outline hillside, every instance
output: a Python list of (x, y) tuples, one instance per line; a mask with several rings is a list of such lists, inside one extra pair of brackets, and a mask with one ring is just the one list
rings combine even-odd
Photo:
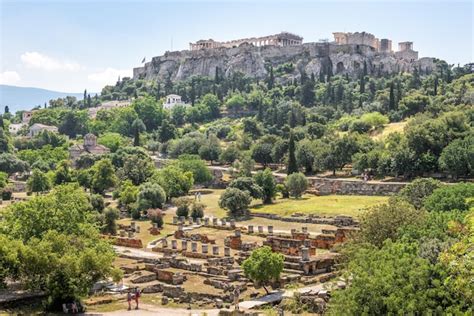
[(50, 100), (50, 99), (63, 98), (67, 96), (73, 96), (79, 99), (83, 98), (83, 93), (70, 93), (54, 91), (39, 88), (11, 86), (7, 85), (0, 85), (0, 113), (3, 113), (4, 107), (8, 105), (11, 112), (30, 109), (38, 105), (42, 105)]

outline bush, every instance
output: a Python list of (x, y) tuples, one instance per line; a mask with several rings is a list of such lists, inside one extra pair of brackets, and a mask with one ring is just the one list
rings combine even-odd
[(425, 179), (421, 178), (415, 180), (406, 186), (400, 191), (399, 195), (405, 200), (412, 204), (417, 209), (421, 208), (425, 199), (433, 193), (433, 191), (441, 187), (443, 185), (440, 181), (430, 178)]
[(152, 208), (162, 208), (166, 200), (166, 196), (165, 192), (161, 186), (157, 184), (148, 182), (140, 186), (137, 200), (138, 204), (138, 210), (146, 210)]
[(92, 194), (90, 197), (90, 202), (92, 206), (93, 209), (99, 212), (101, 212), (104, 210), (105, 206), (104, 198), (101, 195), (97, 194)]
[(191, 202), (191, 201), (189, 198), (185, 197), (181, 197), (173, 199), (173, 204), (177, 207), (176, 211), (176, 215), (179, 217), (183, 216), (184, 217), (188, 217), (189, 213), (189, 206)]
[(139, 220), (141, 217), (141, 212), (138, 208), (134, 208), (131, 212), (131, 215), (132, 219), (137, 220)]
[(468, 199), (474, 197), (474, 184), (470, 183), (461, 183), (454, 185), (447, 185), (437, 189), (433, 191), (433, 192), (424, 202), (424, 207), (429, 211), (449, 211), (454, 210), (467, 211), (470, 206)]
[(306, 188), (307, 190), (308, 182), (305, 176), (305, 175), (299, 172), (300, 173), (294, 173), (290, 175), (286, 178), (285, 184), (288, 189), (290, 196), (297, 198), (302, 196), (301, 195), (305, 192)]
[(277, 192), (280, 192), (282, 196), (282, 198), (289, 198), (289, 192), (287, 187), (283, 184), (277, 184), (276, 187)]
[(191, 217), (194, 219), (198, 218), (202, 218), (204, 217), (204, 213), (205, 205), (201, 203), (196, 202), (192, 204), (191, 209)]
[(107, 233), (112, 235), (116, 235), (117, 231), (117, 227), (116, 220), (119, 219), (119, 211), (115, 208), (109, 207), (105, 209), (104, 214), (104, 223), (102, 229), (102, 233)]
[(163, 214), (161, 210), (159, 209), (149, 209), (147, 212), (147, 216), (151, 221), (153, 223), (157, 224), (157, 225), (160, 229), (163, 225)]
[(8, 188), (4, 188), (1, 192), (2, 201), (3, 200), (11, 200), (13, 192), (12, 189)]

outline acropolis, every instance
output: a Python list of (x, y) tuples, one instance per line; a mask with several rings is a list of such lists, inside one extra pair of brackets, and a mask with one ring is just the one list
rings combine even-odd
[(255, 46), (264, 46), (268, 45), (283, 46), (288, 46), (301, 45), (303, 41), (303, 38), (297, 35), (287, 32), (280, 32), (279, 34), (271, 35), (260, 37), (254, 37), (234, 40), (223, 42), (214, 41), (213, 39), (204, 40), (200, 40), (195, 43), (190, 43), (190, 50), (210, 49), (217, 48), (230, 48), (237, 47), (245, 43), (251, 44)]

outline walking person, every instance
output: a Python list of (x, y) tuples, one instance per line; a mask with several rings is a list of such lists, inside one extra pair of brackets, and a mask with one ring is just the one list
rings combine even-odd
[(132, 294), (130, 289), (128, 289), (127, 294), (128, 310), (131, 310), (131, 304), (132, 298)]
[(239, 286), (236, 286), (233, 292), (234, 300), (235, 310), (239, 311), (239, 302), (240, 290)]
[(140, 289), (138, 288), (139, 287), (135, 288), (135, 299), (136, 305), (135, 309), (138, 310), (139, 308), (139, 299), (141, 295)]

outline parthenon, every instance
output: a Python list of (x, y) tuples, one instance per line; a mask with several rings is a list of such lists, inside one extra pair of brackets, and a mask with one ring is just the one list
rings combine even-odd
[(269, 45), (280, 46), (288, 46), (301, 45), (303, 41), (303, 38), (297, 35), (287, 32), (282, 32), (278, 34), (261, 37), (256, 37), (233, 40), (225, 42), (219, 42), (212, 39), (204, 40), (200, 40), (194, 43), (190, 43), (190, 50), (210, 49), (219, 48), (228, 48), (237, 47), (243, 43), (247, 43), (256, 46), (265, 46)]

